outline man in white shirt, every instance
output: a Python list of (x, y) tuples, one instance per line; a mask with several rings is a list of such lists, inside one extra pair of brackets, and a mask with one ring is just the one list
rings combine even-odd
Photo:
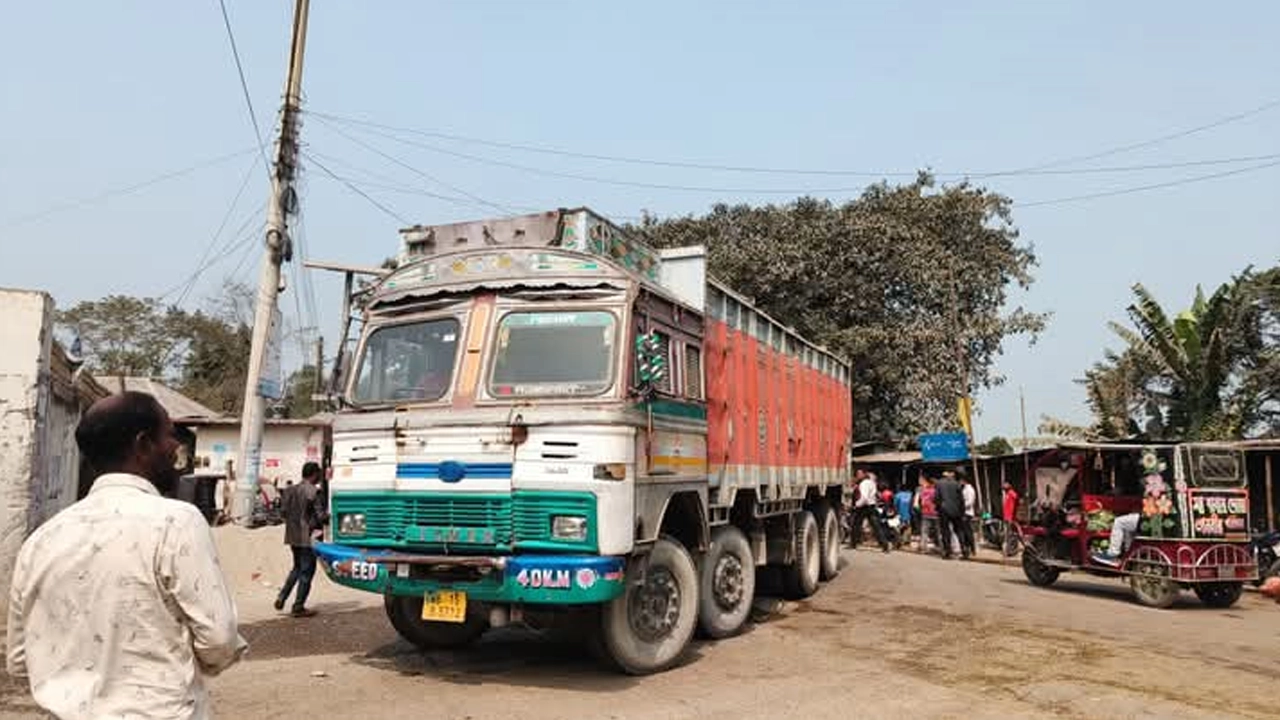
[(99, 475), (86, 497), (44, 523), (24, 542), (16, 562), (9, 605), (7, 667), (13, 677), (26, 677), (37, 704), (63, 720), (134, 717), (180, 720), (204, 720), (212, 715), (203, 677), (217, 674), (238, 661), (248, 647), (238, 632), (237, 610), (219, 565), (209, 525), (194, 505), (161, 496), (172, 493), (178, 477), (174, 462), (178, 446), (170, 418), (152, 396), (140, 393), (124, 393), (100, 401), (87, 411), (75, 434), (81, 453)]
[(850, 546), (856, 548), (861, 540), (862, 527), (864, 520), (869, 523), (883, 552), (888, 553), (889, 547), (885, 532), (876, 511), (877, 493), (878, 489), (875, 477), (864, 470), (860, 469), (855, 472), (859, 482), (857, 486), (857, 497), (855, 501), (852, 522), (852, 534), (850, 540)]

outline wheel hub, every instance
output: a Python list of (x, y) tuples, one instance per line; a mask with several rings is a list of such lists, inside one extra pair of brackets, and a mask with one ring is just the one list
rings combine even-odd
[(743, 564), (738, 557), (726, 554), (721, 556), (716, 562), (713, 573), (713, 596), (718, 606), (725, 610), (735, 610), (742, 601), (744, 594)]
[(647, 641), (657, 641), (669, 636), (679, 620), (680, 606), (680, 588), (674, 576), (666, 568), (650, 566), (643, 584), (634, 589), (629, 602), (631, 627), (638, 636)]

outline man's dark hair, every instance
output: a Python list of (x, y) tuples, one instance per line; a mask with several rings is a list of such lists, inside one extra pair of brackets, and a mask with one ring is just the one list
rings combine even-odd
[(320, 477), (321, 469), (318, 463), (312, 462), (306, 462), (302, 469), (302, 479), (307, 480)]
[(81, 453), (95, 471), (103, 473), (118, 469), (128, 458), (133, 449), (134, 440), (141, 432), (157, 438), (163, 424), (164, 410), (157, 400), (149, 394), (131, 391), (119, 394), (97, 404), (87, 411), (76, 428), (75, 437)]

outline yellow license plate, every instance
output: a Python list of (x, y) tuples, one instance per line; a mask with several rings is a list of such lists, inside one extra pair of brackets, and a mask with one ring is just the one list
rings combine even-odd
[(428, 592), (425, 594), (422, 608), (421, 619), (425, 621), (456, 623), (464, 623), (466, 614), (467, 598), (465, 592), (441, 590), (443, 591)]

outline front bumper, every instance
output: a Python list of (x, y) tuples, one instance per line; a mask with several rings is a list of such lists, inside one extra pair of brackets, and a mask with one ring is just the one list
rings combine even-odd
[(329, 543), (317, 543), (314, 548), (321, 566), (329, 578), (340, 585), (381, 594), (416, 596), (443, 589), (465, 591), (468, 597), (480, 602), (543, 604), (591, 604), (608, 602), (621, 594), (624, 588), (625, 558), (590, 555), (537, 555), (479, 556), (417, 554), (405, 551), (363, 548)]

